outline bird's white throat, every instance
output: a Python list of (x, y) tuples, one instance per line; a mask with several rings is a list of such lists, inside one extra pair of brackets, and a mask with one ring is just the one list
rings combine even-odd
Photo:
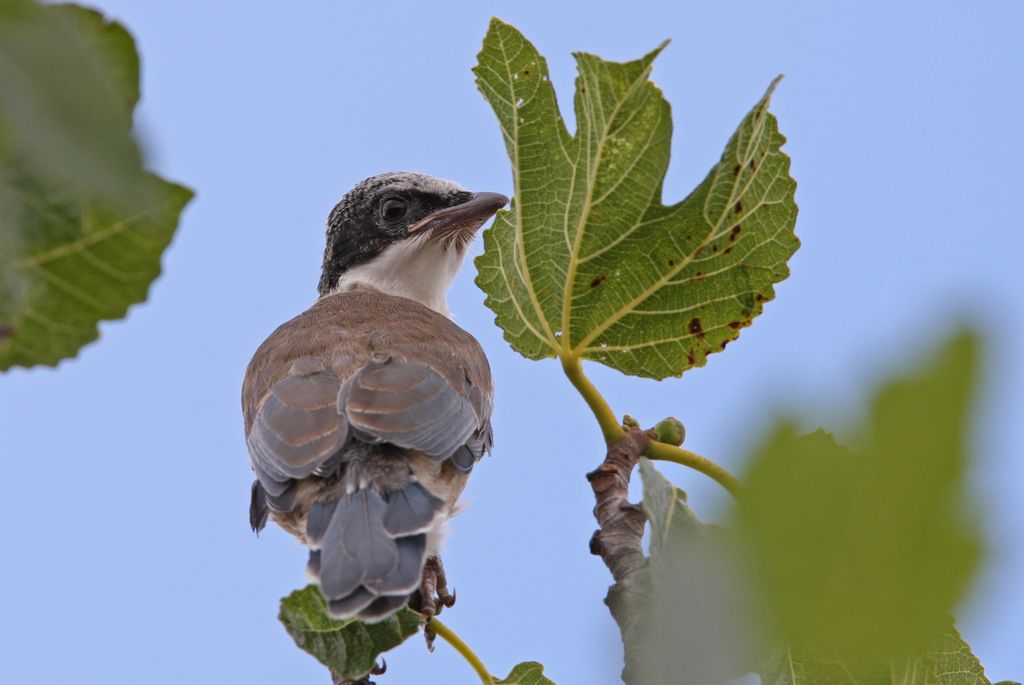
[(460, 249), (445, 240), (431, 240), (429, 234), (406, 239), (389, 246), (370, 261), (345, 271), (338, 280), (334, 293), (366, 287), (388, 294), (412, 299), (446, 316), (451, 316), (445, 296), (464, 259), (466, 250)]

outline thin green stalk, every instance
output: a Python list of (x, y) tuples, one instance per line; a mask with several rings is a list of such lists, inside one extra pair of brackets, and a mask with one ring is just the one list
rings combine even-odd
[(620, 439), (624, 434), (621, 426), (614, 413), (604, 398), (583, 372), (579, 357), (570, 354), (561, 357), (563, 369), (566, 375), (582, 396), (594, 414), (601, 428), (606, 444), (611, 444)]
[(653, 460), (667, 461), (683, 465), (705, 474), (721, 485), (731, 494), (735, 497), (739, 495), (740, 485), (738, 480), (725, 469), (716, 463), (691, 451), (665, 443), (652, 441), (647, 448), (646, 456)]
[(430, 620), (429, 627), (440, 637), (453, 647), (473, 668), (479, 677), (483, 685), (495, 685), (493, 678), (481, 660), (464, 641), (460, 638), (448, 627), (435, 617)]
[[(624, 434), (623, 430), (613, 411), (600, 392), (583, 372), (580, 357), (567, 353), (561, 360), (564, 372), (589, 406), (599, 424), (605, 440), (609, 445), (622, 438)], [(665, 443), (652, 441), (646, 450), (646, 456), (653, 460), (669, 461), (686, 466), (706, 475), (721, 485), (734, 496), (738, 495), (740, 487), (739, 481), (725, 469), (714, 462), (693, 452)]]

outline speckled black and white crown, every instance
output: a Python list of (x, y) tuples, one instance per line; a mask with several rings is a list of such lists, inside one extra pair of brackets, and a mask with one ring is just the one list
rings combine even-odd
[[(335, 288), (342, 274), (354, 267), (367, 263), (393, 244), (409, 237), (409, 227), (435, 211), (467, 202), (474, 195), (455, 182), (413, 172), (389, 172), (365, 179), (346, 193), (330, 213), (327, 223), (325, 249), (321, 277), (318, 289), (321, 297)], [(384, 208), (400, 202), (406, 205), (400, 218), (390, 221), (384, 214)]]

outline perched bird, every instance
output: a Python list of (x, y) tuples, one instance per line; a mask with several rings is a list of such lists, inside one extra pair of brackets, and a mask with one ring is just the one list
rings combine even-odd
[(487, 360), (477, 340), (450, 320), (445, 296), (479, 227), (509, 201), (503, 194), (469, 192), (455, 183), (420, 174), (398, 172), (373, 176), (349, 190), (329, 215), (318, 300), (307, 310), (276, 329), (257, 350), (246, 371), (241, 397), (246, 441), (256, 479), (251, 490), (250, 524), (258, 533), (270, 517), (310, 549), (307, 572), (321, 588), (333, 617), (379, 621), (409, 603), (429, 616), (452, 602), (438, 554), (470, 471), (491, 446), (492, 381)]

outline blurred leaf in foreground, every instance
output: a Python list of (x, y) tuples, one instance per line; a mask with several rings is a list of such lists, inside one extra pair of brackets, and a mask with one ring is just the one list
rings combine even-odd
[(919, 656), (891, 662), (846, 663), (832, 656), (822, 656), (809, 649), (789, 649), (778, 652), (762, 670), (762, 685), (991, 685), (980, 663), (952, 625), (947, 625)]
[(139, 97), (139, 61), (132, 38), (120, 23), (106, 21), (99, 12), (72, 5), (43, 6), (32, 0), (6, 0), (0, 6), (0, 135), (6, 139), (11, 152), (34, 176), (42, 176), (71, 195), (82, 198), (94, 196), (122, 208), (139, 207), (133, 196), (140, 186), (141, 156), (131, 133), (133, 109)]
[(326, 603), (317, 586), (309, 585), (282, 598), (279, 619), (300, 648), (312, 655), (334, 673), (350, 680), (357, 680), (369, 674), (380, 654), (393, 648), (421, 629), (424, 622), (422, 615), (408, 609), (404, 609), (380, 622), (369, 625), (355, 619), (340, 621), (329, 618), (326, 613)]
[(747, 609), (749, 604), (742, 580), (735, 571), (738, 567), (731, 531), (701, 522), (688, 505), (685, 493), (671, 484), (648, 459), (640, 459), (639, 470), (643, 481), (644, 507), (650, 526), (651, 613), (645, 639), (643, 665), (627, 665), (627, 671), (637, 667), (641, 674), (635, 681), (644, 685), (675, 685), (679, 683), (697, 683), (704, 685), (723, 683), (753, 670), (758, 660), (751, 651), (755, 642)]
[(800, 244), (793, 232), (797, 211), (788, 157), (780, 150), (785, 140), (767, 107), (775, 82), (742, 121), (704, 181), (685, 199), (669, 207), (662, 204), (663, 179), (668, 166), (672, 127), (670, 106), (649, 77), (660, 47), (635, 62), (617, 63), (577, 52), (576, 134), (570, 135), (560, 114), (544, 58), (516, 28), (493, 19), (478, 57), (477, 84), (498, 118), (512, 166), (515, 194), (510, 211), (500, 212), (485, 236), (485, 253), (477, 259), (478, 281), (511, 347), (529, 358), (576, 357), (596, 360), (629, 374), (664, 379), (705, 363), (707, 355), (725, 348), (774, 296), (773, 286), (788, 276), (787, 261)]
[(120, 24), (106, 21), (98, 12), (71, 5), (41, 6), (27, 0), (13, 0), (0, 6), (0, 369), (58, 363), (98, 336), (97, 322), (123, 317), (130, 305), (146, 300), (150, 284), (160, 274), (160, 259), (177, 226), (180, 213), (192, 196), (191, 191), (144, 171), (131, 131), (133, 110), (139, 96), (139, 63), (132, 38)]
[(738, 505), (738, 529), (748, 549), (748, 562), (765, 603), (768, 628), (785, 644), (826, 646), (829, 654), (845, 661), (897, 658), (917, 653), (948, 625), (947, 615), (965, 590), (982, 546), (964, 484), (970, 410), (975, 381), (978, 343), (974, 335), (962, 332), (947, 343), (921, 371), (885, 384), (875, 395), (868, 418), (852, 432), (858, 443), (848, 452), (822, 431), (801, 438), (790, 425), (783, 426), (755, 452)]

